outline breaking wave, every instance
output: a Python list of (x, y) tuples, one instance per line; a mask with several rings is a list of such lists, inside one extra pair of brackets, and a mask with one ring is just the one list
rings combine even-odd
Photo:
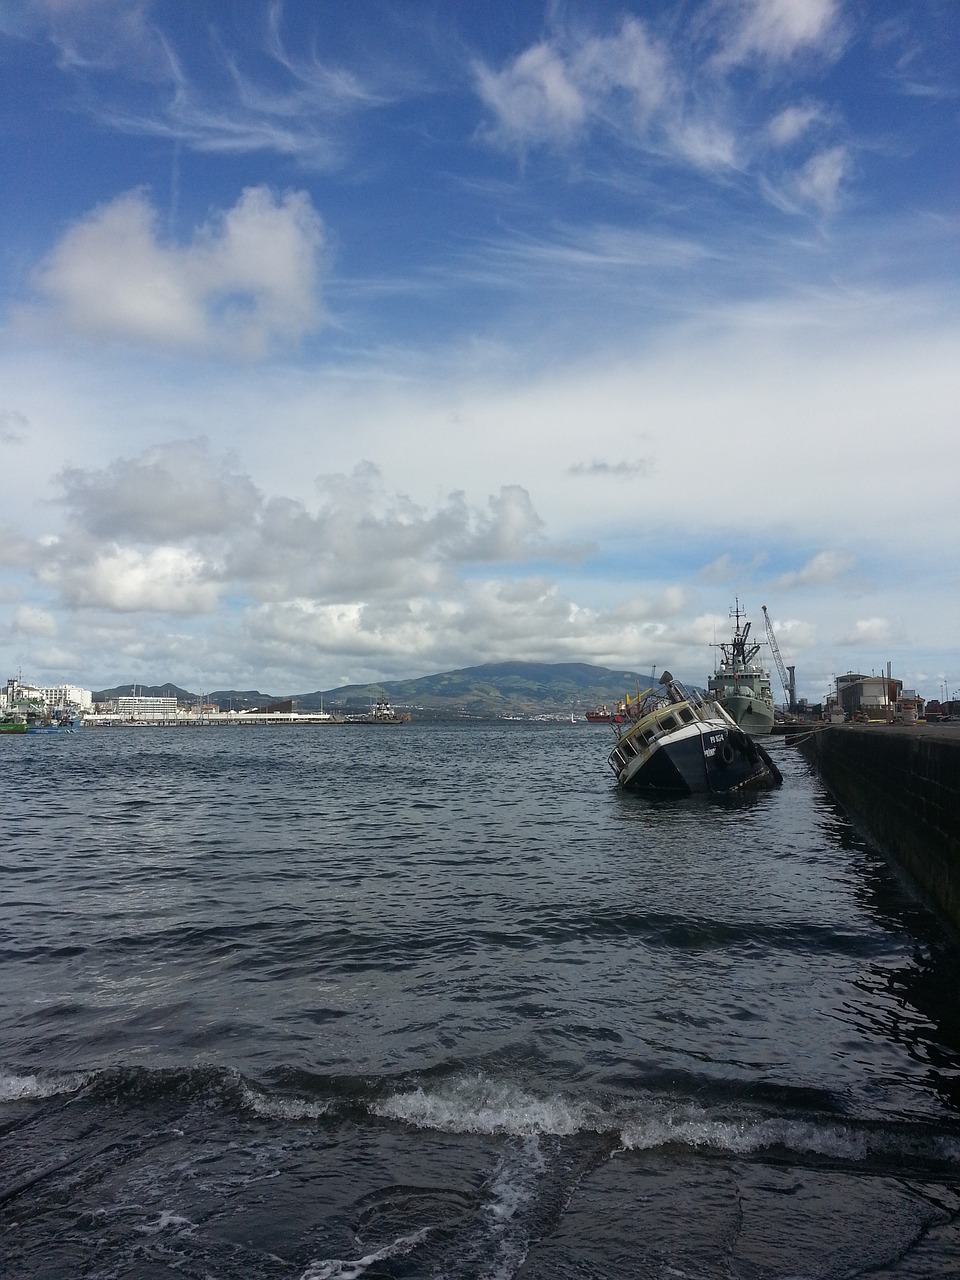
[(77, 1072), (73, 1073), (21, 1074), (0, 1072), (0, 1104), (15, 1102), (42, 1100), (78, 1092), (85, 1087), (91, 1078), (89, 1074)]

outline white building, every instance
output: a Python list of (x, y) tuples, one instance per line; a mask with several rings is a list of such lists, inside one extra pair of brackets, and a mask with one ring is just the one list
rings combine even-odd
[(41, 687), (24, 683), (20, 677), (15, 678), (11, 677), (0, 692), (0, 706), (11, 708), (19, 704), (29, 703), (49, 714), (74, 716), (92, 708), (92, 692), (72, 685), (64, 685), (52, 687)]
[(125, 695), (117, 698), (117, 712), (122, 720), (158, 721), (177, 720), (177, 701), (175, 697), (159, 696), (161, 697)]
[(54, 711), (58, 710), (72, 712), (91, 711), (93, 703), (92, 691), (71, 685), (62, 685), (41, 690), (42, 695), (50, 709)]

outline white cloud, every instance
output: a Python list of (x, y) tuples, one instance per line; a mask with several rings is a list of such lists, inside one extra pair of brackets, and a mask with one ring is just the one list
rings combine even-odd
[(481, 64), (474, 65), (478, 94), (494, 114), (497, 122), (493, 136), (507, 143), (541, 142), (568, 138), (585, 121), (586, 105), (581, 90), (575, 83), (563, 59), (550, 45), (540, 44), (529, 48), (499, 73)]
[(497, 121), (487, 137), (505, 145), (567, 142), (590, 123), (601, 120), (618, 132), (641, 134), (676, 89), (666, 52), (650, 36), (644, 25), (633, 19), (626, 19), (617, 35), (534, 45), (498, 72), (478, 62), (473, 66), (478, 94)]
[(735, 26), (728, 39), (726, 55), (730, 60), (743, 61), (755, 54), (773, 60), (787, 60), (802, 49), (823, 47), (834, 36), (838, 7), (837, 0), (740, 0)]
[(361, 463), (351, 474), (320, 477), (315, 511), (304, 502), (280, 496), (266, 498), (230, 455), (216, 457), (202, 441), (181, 441), (153, 447), (134, 459), (118, 459), (102, 470), (66, 468), (58, 478), (67, 515), (65, 531), (32, 544), (11, 543), (10, 557), (37, 566), (38, 579), (70, 608), (164, 611), (180, 615), (208, 613), (227, 592), (240, 599), (277, 602), (305, 599), (336, 608), (353, 603), (435, 598), (456, 589), (457, 576), (466, 565), (519, 564), (535, 555), (551, 553), (527, 490), (506, 484), (481, 507), (470, 506), (462, 493), (453, 493), (431, 510), (386, 489), (377, 467)]
[(707, 171), (733, 167), (737, 162), (737, 144), (733, 133), (719, 120), (704, 118), (692, 120), (681, 119), (671, 125), (669, 129), (677, 154), (696, 168)]
[(664, 624), (690, 602), (683, 588), (669, 588), (657, 598), (642, 598), (611, 611), (586, 609), (576, 604), (548, 578), (533, 576), (520, 579), (488, 578), (458, 585), (455, 591), (432, 599), (362, 602), (325, 605), (312, 600), (294, 600), (249, 611), (243, 620), (247, 635), (263, 656), (261, 661), (322, 666), (333, 656), (380, 673), (393, 670), (399, 674), (424, 673), (501, 660), (536, 661), (582, 661), (623, 666), (623, 655), (657, 654), (663, 662), (682, 652), (685, 642), (679, 618), (674, 628)]
[(837, 638), (836, 643), (843, 646), (872, 646), (885, 644), (892, 639), (892, 628), (890, 622), (884, 617), (871, 617), (865, 619), (857, 620), (851, 630)]
[(68, 608), (105, 608), (122, 612), (147, 611), (176, 615), (188, 615), (213, 612), (219, 601), (219, 585), (206, 579), (207, 567), (198, 553), (172, 546), (156, 547), (147, 552), (131, 547), (114, 546), (96, 550), (84, 563), (74, 553), (58, 556), (55, 551), (39, 574), (42, 584), (57, 589)]
[(800, 619), (784, 619), (772, 618), (771, 622), (778, 645), (781, 649), (785, 662), (791, 662), (795, 664), (799, 656), (812, 649), (817, 644), (817, 628), (810, 622)]
[[(322, 63), (312, 51), (289, 52), (283, 37), (284, 5), (263, 6), (262, 24), (245, 24), (261, 79), (245, 71), (242, 57), (223, 44), (225, 23), (210, 28), (209, 49), (193, 46), (181, 55), (170, 32), (171, 23), (163, 24), (149, 0), (18, 0), (0, 5), (0, 31), (26, 39), (46, 38), (54, 49), (57, 63), (84, 86), (79, 105), (99, 122), (121, 132), (175, 140), (199, 152), (241, 155), (260, 151), (293, 157), (307, 168), (335, 168), (341, 160), (335, 134), (336, 121), (361, 109), (382, 106), (387, 99), (348, 69)], [(228, 88), (223, 92), (217, 79), (192, 78), (184, 63), (194, 67), (212, 52), (217, 68), (228, 71)], [(123, 92), (132, 84), (157, 88), (156, 101)], [(261, 74), (264, 59), (272, 64), (270, 77)]]
[[(522, 147), (577, 142), (602, 129), (628, 147), (707, 173), (724, 174), (756, 165), (758, 139), (744, 125), (729, 73), (754, 57), (784, 61), (805, 47), (832, 51), (837, 31), (835, 0), (742, 0), (741, 4), (708, 7), (716, 25), (703, 22), (687, 42), (667, 46), (652, 35), (649, 25), (629, 17), (612, 37), (583, 36), (567, 30), (527, 50), (498, 72), (478, 62), (474, 69), (478, 94), (495, 119), (486, 136), (497, 144)], [(767, 139), (780, 149), (798, 140), (817, 121), (827, 119), (824, 109), (811, 103), (784, 108), (767, 127)], [(803, 177), (804, 199), (820, 205), (827, 201), (826, 154), (816, 169)], [(717, 52), (710, 56), (705, 36), (713, 35)]]
[(60, 66), (72, 70), (108, 71), (122, 68), (127, 75), (148, 79), (165, 78), (167, 63), (162, 36), (149, 19), (150, 0), (16, 0), (16, 4), (3, 4), (0, 8), (0, 30), (24, 37), (45, 36), (55, 48)]
[(832, 550), (826, 550), (816, 554), (798, 570), (785, 573), (776, 578), (773, 585), (776, 590), (790, 590), (803, 587), (822, 586), (840, 581), (847, 577), (854, 565), (853, 557), (848, 554)]
[(594, 109), (602, 109), (602, 104), (607, 95), (620, 102), (625, 96), (635, 128), (642, 129), (675, 90), (675, 80), (665, 48), (653, 39), (644, 25), (633, 19), (625, 19), (617, 36), (587, 39), (576, 55), (573, 63), (576, 79), (594, 93)]
[(50, 611), (23, 604), (17, 607), (13, 612), (12, 629), (15, 635), (26, 637), (56, 636), (57, 628), (56, 619)]
[(792, 144), (805, 134), (812, 126), (823, 118), (823, 111), (817, 104), (807, 103), (802, 105), (787, 107), (776, 115), (769, 123), (768, 130), (771, 139), (776, 146), (783, 148)]
[(817, 153), (808, 160), (796, 177), (794, 188), (800, 199), (814, 205), (824, 212), (832, 212), (837, 206), (841, 185), (850, 170), (850, 157), (846, 147), (838, 145)]
[(130, 192), (101, 207), (68, 230), (36, 274), (36, 287), (48, 304), (51, 317), (83, 337), (177, 348), (215, 349), (240, 357), (262, 357), (275, 343), (295, 341), (318, 326), (320, 318), (318, 298), (322, 225), (306, 193), (288, 193), (278, 198), (264, 187), (246, 188), (236, 206), (199, 228), (189, 246), (163, 243), (158, 234), (158, 216), (142, 191)]
[(57, 478), (64, 494), (60, 502), (70, 510), (73, 520), (88, 534), (98, 538), (122, 538), (153, 543), (226, 532), (251, 523), (258, 517), (263, 499), (250, 478), (238, 471), (234, 456), (214, 457), (203, 440), (187, 440), (154, 446), (133, 459), (119, 458), (101, 470), (65, 468)]

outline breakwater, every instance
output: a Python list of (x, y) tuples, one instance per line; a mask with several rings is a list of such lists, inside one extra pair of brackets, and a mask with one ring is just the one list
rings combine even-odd
[(911, 726), (856, 725), (826, 726), (797, 740), (797, 747), (818, 772), (829, 791), (880, 849), (907, 871), (916, 884), (956, 928), (960, 928), (960, 727), (921, 725)]

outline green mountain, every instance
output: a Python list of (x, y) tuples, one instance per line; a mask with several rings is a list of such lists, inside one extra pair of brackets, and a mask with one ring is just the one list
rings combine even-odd
[[(580, 714), (600, 703), (610, 704), (625, 694), (650, 685), (650, 676), (581, 663), (504, 662), (482, 665), (414, 679), (348, 686), (291, 696), (298, 710), (316, 709), (353, 711), (366, 709), (379, 698), (386, 698), (397, 708), (410, 709), (424, 718), (494, 718), (503, 716), (558, 715)], [(262, 707), (292, 695), (263, 694), (258, 691), (219, 690), (203, 694), (205, 701), (218, 704), (223, 710)], [(199, 695), (168, 684), (161, 686), (137, 686), (137, 692), (147, 696), (175, 696), (185, 705), (197, 702)], [(133, 692), (133, 685), (94, 693), (94, 701), (102, 701)]]
[(185, 705), (197, 701), (197, 695), (183, 689), (170, 683), (161, 685), (151, 686), (140, 684), (131, 684), (100, 691), (93, 691), (93, 702), (113, 701), (122, 696), (167, 697), (176, 697), (177, 702)]
[(643, 688), (650, 681), (630, 671), (617, 671), (580, 663), (553, 664), (522, 662), (493, 663), (409, 680), (388, 681), (377, 684), (345, 687), (296, 698), (301, 709), (319, 706), (321, 695), (325, 709), (366, 707), (378, 697), (386, 696), (393, 706), (433, 714), (486, 718), (508, 715), (568, 714), (572, 711), (580, 713), (602, 702), (611, 703), (626, 692), (635, 690), (638, 680)]

